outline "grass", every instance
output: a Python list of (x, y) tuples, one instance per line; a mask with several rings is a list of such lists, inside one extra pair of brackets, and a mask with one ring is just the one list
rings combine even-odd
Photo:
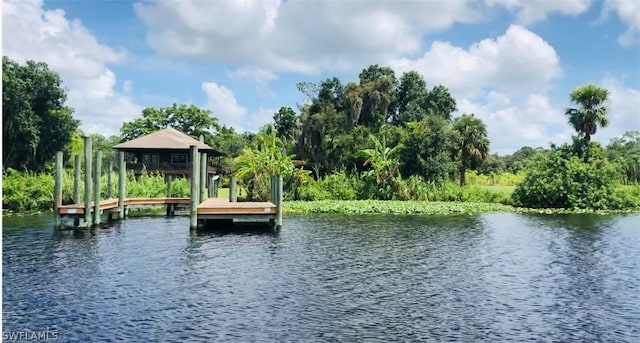
[(510, 197), (517, 186), (513, 185), (479, 185), (475, 187), (477, 187), (481, 188), (481, 189), (495, 192), (504, 194), (506, 196)]

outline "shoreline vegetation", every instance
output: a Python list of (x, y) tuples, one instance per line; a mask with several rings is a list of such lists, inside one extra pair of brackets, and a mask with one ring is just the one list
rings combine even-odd
[[(273, 114), (273, 120), (255, 132), (236, 132), (234, 128), (224, 125), (210, 109), (184, 104), (144, 108), (139, 117), (122, 123), (119, 134), (108, 137), (83, 132), (72, 108), (66, 105), (67, 95), (60, 75), (44, 63), (32, 61), (20, 64), (3, 55), (3, 211), (29, 212), (50, 211), (53, 207), (53, 156), (62, 150), (67, 169), (63, 178), (63, 204), (78, 202), (84, 191), (81, 181), (78, 194), (73, 188), (72, 160), (83, 153), (84, 136), (91, 139), (93, 151), (103, 153), (102, 166), (115, 160), (113, 146), (171, 127), (199, 140), (225, 155), (210, 161), (225, 171), (232, 171), (238, 181), (239, 200), (266, 201), (270, 198), (270, 175), (281, 175), (283, 180), (286, 213), (473, 213), (493, 211), (552, 213), (579, 212), (617, 212), (640, 211), (640, 131), (628, 131), (605, 145), (591, 140), (600, 129), (608, 126), (609, 91), (594, 84), (579, 85), (569, 95), (570, 105), (564, 112), (567, 124), (576, 131), (570, 142), (550, 143), (548, 148), (523, 146), (509, 155), (493, 154), (487, 125), (473, 113), (460, 113), (456, 100), (445, 85), (429, 85), (420, 73), (408, 70), (399, 75), (389, 66), (371, 65), (363, 69), (356, 80), (345, 82), (336, 77), (316, 82), (297, 82), (296, 86), (306, 99), (297, 110), (284, 106)], [(162, 175), (144, 175), (138, 178), (128, 174), (126, 197), (165, 197), (167, 187)], [(189, 181), (177, 178), (172, 184), (172, 197), (189, 196)], [(108, 191), (105, 186), (100, 198), (117, 197), (116, 181)], [(144, 156), (130, 155), (126, 157), (127, 163), (145, 164)], [(107, 185), (107, 177), (103, 168), (101, 184)], [(221, 187), (229, 182), (223, 175)]]
[[(376, 200), (372, 199), (357, 199), (357, 192), (343, 182), (336, 182), (336, 174), (331, 178), (322, 180), (313, 186), (318, 199), (294, 200), (292, 192), (288, 192), (284, 205), (284, 214), (420, 214), (433, 215), (456, 214), (473, 214), (495, 212), (536, 213), (550, 214), (587, 213), (605, 214), (612, 213), (640, 213), (640, 185), (619, 186), (616, 192), (627, 195), (636, 204), (626, 208), (617, 209), (553, 208), (531, 208), (514, 206), (512, 199), (516, 185), (491, 184), (496, 180), (507, 180), (516, 184), (523, 178), (515, 175), (499, 175), (490, 179), (471, 171), (467, 173), (467, 178), (476, 184), (462, 186), (452, 183), (436, 186), (422, 184), (422, 189), (409, 192), (409, 199)], [(46, 173), (36, 174), (9, 170), (3, 177), (3, 215), (26, 215), (51, 212), (53, 207), (53, 175)], [(130, 173), (127, 178), (127, 197), (162, 197), (166, 195), (166, 187), (163, 175), (143, 175), (137, 179)], [(72, 203), (73, 183), (73, 171), (65, 170), (63, 189), (64, 203)], [(189, 185), (187, 179), (175, 179), (172, 183), (173, 197), (189, 197)], [(139, 208), (131, 213), (139, 215), (149, 215), (163, 213), (160, 208)], [(102, 197), (107, 198), (107, 175), (102, 175), (103, 193)], [(113, 176), (112, 197), (117, 197), (117, 176)], [(222, 198), (228, 198), (228, 188), (221, 187), (218, 196)], [(239, 200), (245, 199), (247, 195), (246, 189), (240, 188)], [(84, 192), (82, 183), (80, 183), (80, 195)]]

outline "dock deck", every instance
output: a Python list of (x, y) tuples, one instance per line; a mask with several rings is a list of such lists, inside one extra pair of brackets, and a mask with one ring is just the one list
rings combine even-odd
[[(231, 202), (225, 198), (208, 198), (197, 206), (197, 216), (198, 222), (204, 224), (210, 221), (222, 220), (237, 223), (257, 223), (274, 224), (277, 214), (277, 208), (275, 204), (270, 202)], [(186, 206), (190, 204), (190, 198), (128, 198), (124, 199), (124, 206), (128, 208), (134, 206), (151, 206), (182, 205)], [(85, 208), (84, 204), (61, 205), (58, 209), (60, 216), (77, 217), (82, 217), (85, 213)], [(99, 208), (100, 212), (117, 210), (119, 206), (119, 199), (109, 199), (100, 201)], [(91, 203), (90, 211), (94, 212), (94, 202)]]

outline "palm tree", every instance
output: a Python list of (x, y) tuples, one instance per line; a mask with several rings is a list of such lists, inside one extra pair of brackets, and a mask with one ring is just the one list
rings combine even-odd
[(579, 108), (567, 108), (565, 113), (569, 118), (569, 122), (588, 145), (592, 136), (596, 133), (598, 126), (607, 127), (608, 123), (606, 103), (608, 98), (609, 92), (607, 89), (599, 87), (593, 84), (581, 86), (574, 89), (570, 95), (571, 101), (579, 105)]
[(467, 169), (479, 164), (488, 156), (489, 148), (489, 141), (487, 137), (487, 131), (486, 126), (479, 118), (475, 118), (474, 114), (464, 114), (460, 117), (456, 118), (453, 124), (452, 135), (454, 142), (454, 152), (460, 159), (460, 164), (459, 168), (460, 176), (460, 186), (464, 186), (466, 182), (465, 174)]

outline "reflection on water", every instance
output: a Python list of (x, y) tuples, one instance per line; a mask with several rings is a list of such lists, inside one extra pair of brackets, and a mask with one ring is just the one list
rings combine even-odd
[(281, 231), (248, 230), (189, 231), (187, 218), (145, 218), (128, 220), (105, 229), (60, 231), (51, 230), (51, 218), (40, 216), (5, 220), (3, 230), (3, 330), (58, 330), (63, 341), (318, 341), (408, 341), (421, 340), (444, 341), (640, 341), (640, 215), (597, 216), (589, 215), (544, 216), (502, 213), (469, 216), (288, 216)]

